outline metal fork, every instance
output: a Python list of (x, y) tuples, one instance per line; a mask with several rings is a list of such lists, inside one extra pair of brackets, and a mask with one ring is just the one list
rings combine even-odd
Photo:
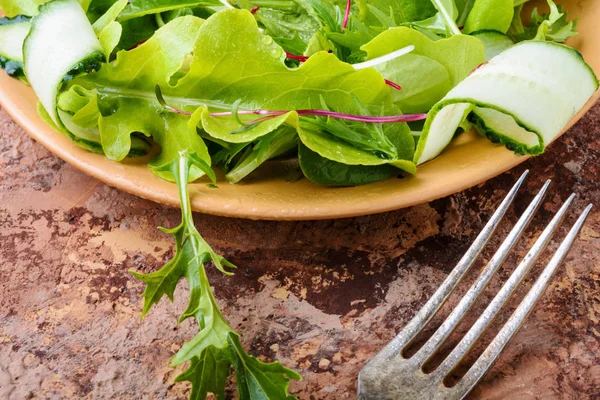
[(503, 262), (530, 222), (541, 204), (551, 181), (546, 182), (494, 255), (481, 272), (479, 277), (442, 324), (422, 347), (411, 358), (404, 357), (403, 352), (436, 313), (476, 260), (513, 201), (528, 172), (526, 171), (511, 190), (475, 241), (433, 296), (399, 334), (361, 370), (358, 380), (358, 398), (362, 400), (435, 399), (463, 399), (482, 378), (520, 327), (550, 283), (554, 274), (568, 253), (590, 213), (592, 205), (588, 206), (574, 225), (526, 296), (487, 348), (458, 383), (452, 387), (445, 386), (444, 380), (454, 370), (497, 315), (546, 247), (554, 233), (560, 225), (575, 196), (571, 195), (485, 310), (455, 348), (433, 372), (425, 373), (423, 367), (433, 356), (458, 325)]

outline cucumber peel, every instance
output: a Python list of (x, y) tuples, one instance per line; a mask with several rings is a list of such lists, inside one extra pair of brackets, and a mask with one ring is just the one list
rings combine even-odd
[(421, 164), (438, 156), (451, 141), (456, 130), (465, 119), (474, 122), (479, 131), (494, 142), (505, 144), (508, 148), (519, 154), (540, 155), (549, 143), (553, 141), (572, 117), (581, 109), (598, 88), (598, 80), (590, 66), (586, 64), (580, 53), (569, 47), (551, 42), (531, 41), (515, 45), (476, 70), (467, 78), (453, 89), (430, 111), (414, 157), (414, 163)]
[(0, 68), (4, 69), (9, 76), (16, 77), (21, 77), (24, 75), (23, 68), (23, 55), (22, 48), (24, 40), (29, 32), (31, 23), (29, 17), (23, 16), (17, 16), (13, 18), (4, 17), (0, 18)]
[(44, 107), (56, 125), (62, 125), (57, 110), (57, 96), (63, 83), (82, 73), (98, 69), (105, 59), (102, 47), (80, 4), (75, 0), (54, 0), (41, 6), (39, 14), (31, 20), (31, 29), (24, 42), (23, 49), (25, 74), (30, 83)]

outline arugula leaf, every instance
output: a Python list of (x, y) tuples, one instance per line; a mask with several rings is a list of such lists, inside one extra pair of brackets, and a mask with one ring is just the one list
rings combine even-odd
[[(162, 166), (163, 173), (167, 171), (174, 177), (179, 190), (182, 213), (182, 222), (177, 228), (161, 230), (174, 236), (176, 243), (176, 252), (174, 258), (158, 271), (148, 274), (142, 274), (130, 271), (137, 278), (145, 282), (143, 316), (165, 295), (172, 300), (179, 281), (184, 278), (188, 280), (190, 291), (188, 305), (179, 319), (196, 318), (201, 331), (189, 342), (184, 344), (172, 361), (173, 367), (190, 360), (189, 368), (175, 380), (188, 380), (192, 382), (192, 398), (197, 399), (205, 398), (207, 393), (212, 392), (220, 399), (224, 399), (224, 386), (229, 375), (230, 365), (234, 366), (241, 398), (249, 398), (292, 399), (287, 392), (290, 379), (301, 379), (300, 375), (276, 363), (265, 364), (246, 354), (242, 348), (237, 335), (224, 318), (219, 309), (206, 274), (205, 264), (209, 261), (224, 274), (231, 275), (228, 269), (236, 267), (214, 252), (202, 237), (194, 225), (188, 189), (189, 174), (192, 165), (203, 171), (215, 182), (214, 174), (208, 165), (196, 154), (182, 150), (170, 164)], [(177, 127), (169, 127), (169, 131), (177, 130)]]
[(190, 400), (205, 400), (209, 392), (213, 393), (218, 400), (225, 400), (225, 388), (230, 372), (231, 364), (229, 360), (229, 353), (227, 349), (217, 349), (213, 347), (209, 347), (201, 353), (200, 357), (196, 357), (192, 358), (189, 368), (181, 374), (175, 378), (175, 382), (188, 381), (192, 383), (192, 391), (189, 397)]
[(298, 143), (298, 136), (296, 130), (292, 127), (288, 126), (284, 126), (258, 139), (235, 166), (227, 173), (226, 178), (230, 183), (237, 183), (256, 169), (267, 160), (278, 157), (287, 153), (297, 147)]
[(385, 165), (377, 166), (349, 165), (330, 160), (321, 156), (301, 143), (299, 147), (299, 161), (302, 171), (306, 178), (315, 183), (328, 186), (351, 186), (364, 185), (387, 179), (398, 174), (398, 170), (389, 164)]
[(250, 399), (264, 399), (281, 400), (294, 399), (287, 392), (290, 379), (301, 379), (300, 375), (294, 371), (288, 369), (277, 363), (264, 363), (252, 356), (245, 353), (239, 341), (239, 336), (233, 332), (228, 334), (228, 343), (234, 358), (233, 363), (236, 375), (239, 396), (241, 400)]
[(468, 15), (463, 32), (467, 34), (481, 30), (494, 30), (502, 33), (506, 33), (511, 25), (515, 10), (513, 0), (476, 0), (472, 9)]

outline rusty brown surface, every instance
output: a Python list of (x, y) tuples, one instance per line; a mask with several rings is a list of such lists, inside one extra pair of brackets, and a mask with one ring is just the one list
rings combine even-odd
[[(445, 277), (525, 167), (533, 172), (507, 221), (483, 253), (486, 260), (546, 178), (555, 179), (548, 201), (487, 293), (488, 301), (553, 214), (573, 190), (581, 194), (576, 202), (578, 210), (591, 200), (600, 203), (600, 106), (596, 106), (585, 118), (544, 155), (478, 187), (433, 203), (385, 214), (334, 221), (306, 222), (258, 222), (196, 214), (199, 229), (215, 248), (241, 268), (233, 279), (210, 271), (216, 295), (232, 325), (240, 331), (246, 348), (266, 361), (275, 359), (302, 372), (304, 381), (291, 383), (291, 392), (302, 399), (354, 398), (358, 370), (402, 327)], [(131, 268), (147, 272), (155, 270), (172, 255), (173, 242), (154, 228), (178, 224), (178, 211), (117, 191), (75, 170), (32, 141), (4, 112), (0, 114), (0, 398), (129, 398), (184, 399), (190, 391), (187, 383), (172, 383), (178, 371), (168, 368), (168, 359), (197, 331), (189, 321), (177, 326), (177, 317), (184, 307), (187, 291), (182, 285), (173, 304), (164, 300), (140, 323), (142, 285), (126, 272)], [(600, 392), (600, 208), (596, 209), (548, 293), (487, 377), (471, 395), (473, 399), (573, 399), (596, 398)], [(482, 301), (459, 330), (463, 331), (482, 308)], [(522, 289), (511, 306), (524, 294)]]

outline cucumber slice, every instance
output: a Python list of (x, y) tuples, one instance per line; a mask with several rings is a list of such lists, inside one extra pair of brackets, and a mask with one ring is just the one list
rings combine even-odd
[(490, 30), (481, 30), (476, 32), (471, 33), (471, 35), (479, 39), (484, 45), (485, 54), (488, 61), (516, 44), (508, 36), (498, 31)]
[(23, 48), (25, 74), (45, 109), (56, 124), (61, 124), (57, 111), (57, 96), (64, 81), (70, 79), (77, 74), (97, 69), (104, 60), (102, 48), (91, 25), (88, 20), (84, 11), (76, 0), (54, 0), (41, 6), (39, 15), (33, 18), (31, 24), (31, 30), (25, 40)]
[(475, 71), (446, 95), (429, 113), (414, 159), (417, 164), (421, 164), (438, 156), (451, 140), (457, 128), (467, 117), (474, 122), (480, 131), (493, 141), (505, 144), (510, 149), (520, 154), (541, 154), (550, 142), (554, 140), (567, 123), (585, 104), (598, 88), (598, 80), (590, 66), (586, 64), (580, 53), (569, 47), (551, 42), (531, 41), (515, 45)]
[(9, 76), (18, 77), (23, 76), (23, 44), (31, 26), (30, 18), (25, 16), (18, 16), (13, 18), (0, 17), (0, 68), (4, 69)]

